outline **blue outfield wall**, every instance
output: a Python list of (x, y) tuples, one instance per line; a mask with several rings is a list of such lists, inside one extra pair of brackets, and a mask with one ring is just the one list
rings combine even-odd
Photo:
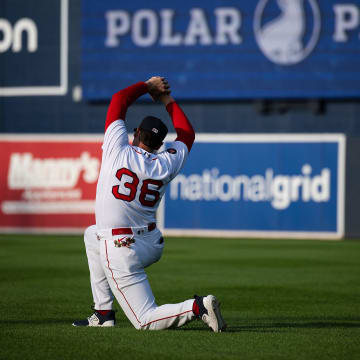
[[(274, 63), (258, 45), (254, 29), (255, 10), (264, 5), (260, 26), (262, 30), (278, 16), (280, 9), (276, 0), (236, 1), (232, 0), (200, 2), (179, 5), (180, 1), (166, 2), (160, 1), (151, 3), (139, 0), (130, 2), (49, 0), (44, 7), (44, 1), (25, 2), (21, 0), (2, 0), (0, 4), (0, 12), (4, 27), (0, 31), (1, 57), (0, 78), (0, 133), (67, 133), (72, 134), (103, 133), (107, 107), (112, 92), (137, 81), (146, 80), (145, 73), (150, 75), (167, 73), (174, 95), (193, 124), (197, 133), (345, 133), (347, 137), (346, 166), (346, 236), (360, 237), (360, 224), (358, 217), (360, 206), (360, 172), (358, 164), (360, 145), (359, 98), (349, 99), (349, 83), (344, 84), (341, 79), (347, 79), (359, 89), (358, 59), (360, 43), (360, 6), (358, 0), (343, 1), (337, 0), (326, 1), (306, 0), (302, 1), (306, 14), (306, 28), (301, 49), (305, 50), (314, 28), (312, 4), (316, 4), (320, 11), (321, 27), (318, 40), (313, 49), (305, 54), (305, 58), (293, 65), (282, 65)], [(192, 70), (194, 63), (190, 61), (178, 63), (186, 59), (184, 54), (199, 53), (198, 49), (217, 65), (212, 70), (213, 77), (206, 83), (206, 89), (211, 86), (223, 87), (217, 75), (231, 67), (229, 63), (215, 63), (215, 59), (230, 59), (229, 54), (234, 55), (234, 67), (241, 71), (242, 66), (251, 66), (253, 61), (260, 61), (257, 70), (271, 69), (269, 76), (285, 76), (281, 82), (269, 81), (268, 96), (275, 96), (275, 89), (286, 84), (286, 79), (302, 80), (311, 70), (310, 85), (313, 81), (331, 91), (336, 87), (339, 100), (328, 98), (324, 100), (324, 112), (313, 113), (309, 107), (302, 105), (262, 113), (256, 104), (242, 96), (255, 81), (248, 81), (245, 87), (237, 87), (239, 98), (216, 96), (216, 101), (210, 101), (205, 93), (183, 102), (181, 97), (187, 85), (193, 86), (186, 77), (200, 75), (199, 69)], [(133, 43), (131, 27), (125, 34), (116, 36), (120, 42), (116, 47), (105, 49), (107, 26), (104, 11), (129, 9), (128, 14), (133, 25), (135, 13), (142, 9), (153, 10), (160, 26), (165, 24), (159, 9), (174, 9), (173, 33), (185, 35), (190, 23), (190, 9), (201, 8), (205, 14), (212, 39), (216, 38), (217, 25), (215, 10), (219, 7), (233, 7), (242, 15), (238, 34), (243, 38), (241, 44), (215, 44), (201, 45), (197, 36), (198, 45), (160, 48), (158, 35), (154, 45), (137, 49)], [(145, 115), (157, 116), (165, 120), (171, 129), (171, 124), (162, 105), (150, 103), (145, 97), (128, 109), (127, 126), (131, 131)], [(99, 96), (99, 83), (94, 82), (90, 89), (92, 79), (86, 79), (86, 71), (92, 77), (90, 58), (98, 61), (98, 73), (108, 70), (109, 74), (100, 79), (106, 82), (106, 97)], [(141, 56), (136, 55), (137, 65), (135, 72), (129, 72), (120, 66), (119, 60), (130, 51), (130, 56), (135, 48)], [(175, 68), (152, 62), (153, 57), (160, 49), (179, 60)], [(91, 38), (101, 46), (97, 49), (81, 48)], [(111, 50), (115, 54), (113, 67), (103, 60), (108, 56), (107, 50)], [(101, 97), (103, 102), (88, 102), (89, 91), (93, 91), (94, 100)], [(91, 6), (98, 6), (101, 11), (91, 14)], [(208, 67), (203, 61), (200, 71), (207, 71)], [(86, 22), (90, 20), (90, 34), (86, 27)], [(238, 62), (238, 58), (249, 61), (245, 64)], [(98, 26), (91, 27), (91, 21), (97, 22)], [(123, 50), (124, 43), (129, 43), (129, 47)], [(119, 76), (127, 75), (126, 81)], [(290, 91), (283, 95), (289, 97)], [(202, 174), (199, 170), (193, 174)]]
[(126, 86), (136, 78), (145, 79), (154, 74), (160, 74), (170, 79), (178, 98), (191, 100), (200, 99), (309, 98), (360, 97), (360, 74), (358, 70), (358, 61), (360, 54), (359, 27), (360, 10), (357, 2), (352, 1), (345, 3), (335, 0), (320, 1), (316, 0), (259, 0), (255, 1), (217, 0), (192, 2), (159, 0), (150, 3), (144, 0), (134, 0), (130, 2), (83, 0), (82, 79), (85, 98), (92, 100), (107, 99), (120, 87)]
[(300, 235), (312, 237), (324, 236), (338, 238), (343, 237), (344, 225), (344, 182), (345, 138), (341, 135), (284, 135), (200, 135), (194, 145), (187, 162), (176, 178), (172, 181), (167, 190), (163, 207), (163, 225), (166, 231), (196, 230), (208, 233), (214, 230), (224, 231), (234, 235), (248, 234), (259, 235), (265, 232), (272, 232), (280, 236), (295, 236)]

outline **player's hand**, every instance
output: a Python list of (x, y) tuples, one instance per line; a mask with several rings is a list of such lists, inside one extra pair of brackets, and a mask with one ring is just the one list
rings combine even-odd
[(148, 87), (149, 93), (153, 99), (154, 101), (158, 100), (160, 96), (165, 95), (169, 95), (171, 91), (167, 80), (163, 77), (155, 76), (146, 81), (146, 83)]

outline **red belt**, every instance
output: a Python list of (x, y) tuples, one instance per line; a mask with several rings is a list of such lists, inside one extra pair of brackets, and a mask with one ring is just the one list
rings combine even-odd
[[(112, 234), (113, 236), (118, 235), (123, 235), (121, 234), (128, 235), (132, 235), (134, 232), (132, 228), (130, 227), (125, 227), (123, 228), (118, 228), (112, 229)], [(149, 232), (154, 230), (156, 227), (156, 223), (149, 223), (147, 227), (147, 231)], [(144, 228), (146, 228), (145, 226)]]

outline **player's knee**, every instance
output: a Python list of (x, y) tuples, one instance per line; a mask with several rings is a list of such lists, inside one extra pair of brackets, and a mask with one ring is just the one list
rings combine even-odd
[(135, 319), (133, 319), (129, 317), (128, 318), (136, 330), (142, 330), (142, 324), (138, 322), (139, 321), (134, 318)]
[(156, 325), (158, 324), (155, 323), (148, 323), (150, 324), (146, 324), (140, 325), (140, 326), (138, 330), (146, 330), (155, 331), (162, 330), (162, 328)]
[(137, 330), (149, 330), (150, 328), (150, 324), (144, 316), (140, 316), (137, 320), (132, 322), (134, 326)]
[(138, 330), (159, 330), (157, 326), (158, 321), (152, 321), (147, 317), (143, 316), (145, 317), (140, 318), (140, 322), (142, 322), (138, 324)]

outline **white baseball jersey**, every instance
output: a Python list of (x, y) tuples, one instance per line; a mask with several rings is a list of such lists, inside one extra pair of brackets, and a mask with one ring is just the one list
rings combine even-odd
[(149, 153), (138, 147), (129, 145), (128, 136), (124, 120), (116, 120), (110, 124), (106, 131), (102, 148), (102, 162), (97, 187), (95, 212), (97, 229), (144, 226), (156, 221), (155, 217), (157, 208), (169, 182), (178, 174), (184, 164), (188, 154), (188, 148), (182, 141), (176, 141), (170, 144), (166, 150), (156, 154)]

